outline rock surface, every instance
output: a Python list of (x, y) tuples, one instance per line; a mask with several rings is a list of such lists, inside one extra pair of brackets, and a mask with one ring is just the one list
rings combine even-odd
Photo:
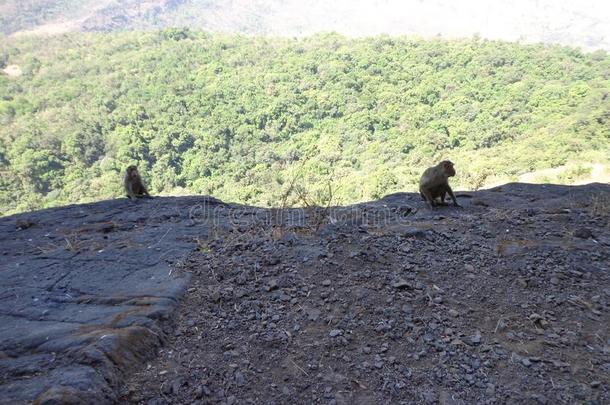
[[(417, 194), (395, 194), (378, 201), (323, 212), (310, 210), (286, 210), (279, 219), (263, 210), (234, 211), (232, 217), (239, 219), (201, 242), (185, 267), (194, 277), (176, 318), (176, 331), (158, 358), (133, 375), (122, 390), (122, 401), (145, 404), (248, 404), (321, 403), (325, 404), (430, 403), (450, 404), (565, 403), (601, 404), (610, 402), (610, 231), (609, 227), (610, 185), (572, 187), (511, 184), (495, 189), (457, 195), (464, 209), (450, 207), (428, 210)], [(582, 228), (591, 230), (588, 238), (580, 238)]]
[(576, 187), (511, 184), (490, 190), (457, 194), (462, 208), (446, 207), (428, 210), (417, 194), (398, 193), (377, 201), (328, 210), (272, 210), (227, 204), (205, 197), (158, 198), (133, 202), (119, 200), (48, 210), (0, 219), (0, 403), (91, 403), (124, 402), (154, 404), (177, 403), (326, 403), (330, 404), (411, 403), (607, 403), (610, 399), (610, 256), (610, 186), (597, 184)]
[(216, 208), (224, 206), (219, 201), (203, 197), (159, 198), (134, 202), (125, 199), (39, 211), (0, 219), (0, 403), (12, 404), (23, 403), (105, 403), (115, 401), (125, 372), (141, 365), (142, 361), (154, 355), (166, 336), (168, 317), (182, 295), (190, 279), (190, 273), (181, 270), (181, 264), (196, 247), (195, 238), (209, 232), (210, 226), (193, 222), (193, 216), (202, 211), (201, 207)]

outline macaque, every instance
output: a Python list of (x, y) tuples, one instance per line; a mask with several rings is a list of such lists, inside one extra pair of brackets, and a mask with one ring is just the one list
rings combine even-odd
[(127, 168), (124, 180), (124, 184), (127, 194), (128, 198), (133, 200), (137, 198), (146, 197), (151, 198), (139, 174), (137, 167), (132, 165)]
[[(447, 205), (444, 200), (447, 192), (453, 200), (454, 206), (459, 207), (455, 196), (448, 182), (448, 178), (456, 175), (453, 163), (450, 161), (443, 161), (438, 164), (425, 170), (420, 180), (419, 190), (422, 197), (431, 207), (438, 205)], [(435, 200), (440, 197), (440, 204)]]

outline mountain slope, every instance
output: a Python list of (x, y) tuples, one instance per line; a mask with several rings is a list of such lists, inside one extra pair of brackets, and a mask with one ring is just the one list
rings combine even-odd
[(395, 35), (412, 34), (429, 37), (439, 35), (450, 38), (480, 35), (485, 38), (515, 41), (555, 43), (591, 49), (610, 49), (610, 6), (600, 1), (590, 0), (577, 2), (544, 0), (534, 1), (516, 0), (497, 2), (466, 0), (458, 3), (448, 0), (423, 1), (419, 0), (375, 0), (361, 1), (339, 0), (331, 2), (318, 0), (304, 2), (296, 0), (114, 0), (90, 1), (64, 0), (51, 2), (47, 0), (30, 0), (22, 3), (3, 0), (0, 5), (0, 30), (5, 33), (52, 33), (74, 31), (104, 31), (163, 28), (177, 26), (220, 32), (260, 35), (300, 36), (313, 34), (320, 31), (333, 31), (352, 36), (387, 34)]
[(0, 186), (0, 211), (6, 213), (73, 202), (122, 196), (121, 173), (128, 164), (137, 164), (154, 193), (205, 193), (228, 200), (274, 206), (282, 203), (282, 196), (297, 185), (299, 198), (284, 203), (345, 203), (377, 198), (389, 192), (415, 189), (422, 168), (446, 157), (455, 161), (458, 172), (454, 185), (475, 189), (485, 184), (513, 178), (529, 172), (575, 163), (560, 181), (570, 183), (588, 175), (598, 166), (577, 166), (584, 163), (609, 164), (610, 58), (601, 52), (587, 54), (568, 48), (518, 45), (499, 42), (391, 39), (384, 37), (355, 40), (331, 34), (298, 40), (231, 37), (168, 29), (161, 32), (61, 36), (44, 42), (26, 38), (6, 40), (5, 62), (22, 75), (0, 76), (0, 169), (3, 174)]

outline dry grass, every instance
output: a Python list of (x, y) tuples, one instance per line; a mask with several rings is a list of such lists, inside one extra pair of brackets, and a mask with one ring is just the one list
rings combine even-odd
[(595, 216), (606, 216), (610, 215), (610, 193), (599, 193), (601, 194), (596, 194), (591, 197), (588, 207), (590, 213)]

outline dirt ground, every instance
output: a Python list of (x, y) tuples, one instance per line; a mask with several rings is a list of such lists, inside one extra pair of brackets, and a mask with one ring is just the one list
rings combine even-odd
[(542, 200), (531, 189), (515, 186), (457, 196), (464, 208), (444, 207), (432, 211), (423, 207), (416, 195), (396, 194), (371, 204), (320, 213), (306, 211), (301, 221), (285, 221), (278, 227), (245, 212), (237, 222), (203, 238), (183, 269), (192, 273), (192, 283), (173, 323), (175, 329), (156, 359), (128, 378), (122, 393), (122, 401), (140, 404), (192, 403), (209, 404), (530, 404), (610, 404), (610, 256), (609, 210), (597, 192), (572, 194), (564, 187), (551, 188)]

